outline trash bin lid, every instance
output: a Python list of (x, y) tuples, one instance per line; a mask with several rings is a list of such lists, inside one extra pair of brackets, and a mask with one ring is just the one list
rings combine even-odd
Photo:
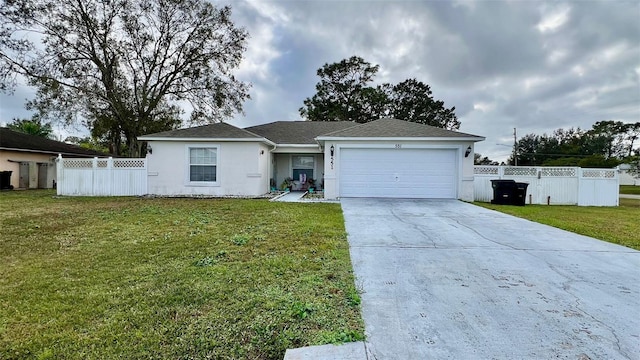
[(493, 188), (510, 188), (514, 187), (516, 183), (515, 180), (500, 179), (496, 179), (494, 180), (490, 180)]

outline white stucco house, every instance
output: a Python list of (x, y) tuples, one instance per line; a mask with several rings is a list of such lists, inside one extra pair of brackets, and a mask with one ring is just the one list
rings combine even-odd
[(282, 121), (241, 129), (226, 123), (219, 123), (146, 135), (138, 138), (148, 143), (148, 193), (159, 195), (237, 195), (256, 196), (268, 193), (273, 186), (279, 187), (286, 178), (293, 178), (294, 190), (304, 188), (303, 179), (315, 179), (316, 187), (323, 189), (325, 198), (356, 197), (431, 198), (449, 198), (473, 201), (474, 194), (473, 153), (474, 144), (484, 137), (393, 119), (381, 119), (364, 124), (348, 122), (332, 122)]
[(11, 172), (8, 184), (1, 183), (0, 187), (6, 188), (25, 189), (50, 188), (55, 187), (57, 182), (56, 157), (62, 155), (68, 158), (89, 157), (104, 157), (110, 155), (78, 146), (19, 132), (0, 126), (0, 172)]

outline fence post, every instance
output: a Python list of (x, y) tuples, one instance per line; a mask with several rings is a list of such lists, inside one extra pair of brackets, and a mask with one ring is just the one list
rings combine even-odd
[(580, 206), (583, 204), (583, 196), (582, 192), (583, 178), (583, 171), (581, 167), (578, 167), (576, 173), (576, 174), (578, 178), (578, 187), (577, 192), (578, 196), (577, 201), (577, 205)]
[(112, 157), (108, 157), (107, 162), (107, 176), (109, 183), (109, 196), (113, 196), (114, 192), (114, 188), (115, 184), (113, 170), (113, 159)]
[(98, 178), (97, 174), (98, 164), (98, 158), (94, 156), (92, 163), (92, 181), (91, 196), (96, 196), (96, 191), (97, 185), (96, 183)]

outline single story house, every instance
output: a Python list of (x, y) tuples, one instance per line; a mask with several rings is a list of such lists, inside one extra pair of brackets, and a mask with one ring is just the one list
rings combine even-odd
[(293, 190), (306, 189), (305, 180), (315, 179), (315, 186), (324, 190), (324, 198), (331, 199), (346, 197), (447, 198), (473, 201), (474, 194), (473, 153), (474, 143), (485, 139), (483, 137), (395, 119), (380, 119), (368, 123), (336, 122), (280, 121), (243, 129), (224, 123), (167, 131), (138, 137), (148, 143), (148, 193), (159, 195), (210, 195), (215, 196), (236, 195), (255, 196), (267, 193), (273, 187), (279, 187), (288, 178), (293, 179)]
[(57, 180), (56, 164), (55, 159), (60, 154), (66, 157), (86, 157), (105, 156), (105, 154), (73, 145), (15, 131), (4, 127), (0, 127), (0, 171), (11, 171), (10, 184), (15, 188), (33, 189), (38, 188), (54, 188)]

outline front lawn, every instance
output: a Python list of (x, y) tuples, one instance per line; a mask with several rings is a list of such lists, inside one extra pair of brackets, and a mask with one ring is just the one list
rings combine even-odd
[(552, 226), (577, 233), (640, 250), (640, 200), (630, 199), (620, 199), (620, 207), (593, 207), (532, 205), (520, 206), (514, 206), (496, 205), (488, 203), (475, 202), (476, 205)]
[(55, 198), (52, 191), (15, 191), (0, 193), (0, 359), (104, 359), (108, 358), (143, 359), (282, 359), (286, 348), (363, 339), (363, 325), (359, 310), (360, 297), (355, 287), (340, 205), (334, 204), (307, 204), (273, 203), (262, 200), (211, 199), (73, 198)]
[(620, 189), (619, 193), (622, 194), (627, 194), (640, 195), (640, 186), (626, 185), (620, 185)]

